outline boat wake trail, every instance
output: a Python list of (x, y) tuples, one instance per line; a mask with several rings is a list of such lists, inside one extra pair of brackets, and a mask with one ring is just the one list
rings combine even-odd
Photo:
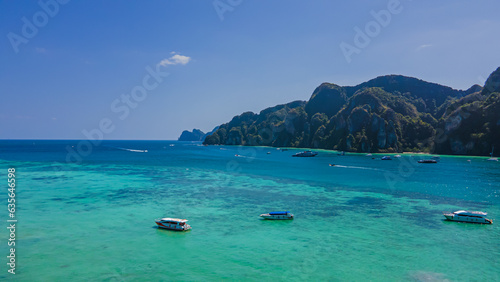
[(338, 165), (329, 165), (333, 167), (348, 168), (353, 169), (357, 169), (372, 170), (381, 171), (380, 169), (367, 167), (350, 166)]
[(127, 151), (134, 152), (144, 153), (148, 152), (148, 150), (144, 150), (132, 149), (127, 148), (115, 147), (110, 146), (108, 147), (113, 148), (115, 149)]
[(246, 158), (250, 159), (254, 159), (256, 157), (249, 156), (245, 156), (237, 154), (235, 154), (235, 157)]

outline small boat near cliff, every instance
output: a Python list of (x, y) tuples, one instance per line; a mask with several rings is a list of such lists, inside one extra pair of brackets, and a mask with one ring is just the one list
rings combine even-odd
[(494, 151), (494, 147), (492, 147), (492, 152), (490, 154), (490, 158), (486, 160), (491, 161), (498, 161), (498, 158), (494, 157), (493, 156)]
[(287, 211), (278, 211), (276, 212), (270, 212), (266, 214), (262, 214), (259, 216), (265, 218), (263, 219), (272, 220), (289, 220), (294, 218), (294, 216), (291, 212)]
[(492, 224), (492, 220), (486, 218), (487, 214), (487, 213), (479, 211), (469, 211), (461, 210), (451, 213), (446, 213), (442, 214), (446, 217), (447, 220), (461, 222), (475, 223), (486, 224)]
[(437, 163), (437, 160), (431, 159), (426, 159), (422, 160), (419, 160), (418, 163)]
[(383, 160), (391, 160), (393, 159), (389, 156), (384, 156), (380, 159)]
[(305, 151), (297, 153), (293, 155), (291, 156), (293, 157), (313, 157), (317, 155), (318, 153), (316, 152), (308, 151)]

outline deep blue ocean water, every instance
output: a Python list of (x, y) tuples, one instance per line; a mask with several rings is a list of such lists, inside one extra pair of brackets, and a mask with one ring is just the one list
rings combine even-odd
[[(382, 155), (349, 154), (341, 157), (338, 152), (318, 150), (318, 156), (313, 158), (291, 158), (299, 149), (280, 150), (266, 147), (203, 146), (199, 143), (168, 141), (104, 141), (96, 146), (76, 140), (0, 140), (0, 177), (5, 185), (0, 200), (5, 207), (1, 213), (4, 224), (0, 245), (3, 256), (0, 280), (39, 281), (91, 280), (104, 281), (238, 280), (293, 281), (311, 280), (356, 281), (500, 281), (500, 163), (487, 161), (482, 157), (462, 157), (442, 156), (438, 164), (417, 164), (418, 160), (429, 156), (405, 154), (390, 161), (379, 160)], [(16, 275), (8, 273), (7, 258), (8, 254), (7, 168), (16, 168)], [(482, 210), (495, 222), (491, 225), (468, 224), (444, 221), (442, 212), (461, 209)], [(154, 219), (160, 217), (187, 218), (193, 229), (187, 233), (156, 229)], [(263, 221), (257, 215), (274, 210), (290, 210), (296, 215), (293, 221)]]

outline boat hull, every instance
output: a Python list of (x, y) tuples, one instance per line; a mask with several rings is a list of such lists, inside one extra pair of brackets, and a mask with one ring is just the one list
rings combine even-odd
[(430, 159), (432, 160), (419, 160), (418, 163), (429, 164), (433, 163), (433, 164), (437, 163), (437, 160), (434, 160)]
[(270, 220), (293, 220), (293, 215), (290, 214), (286, 215), (275, 215), (263, 214), (259, 216), (263, 218), (263, 219)]
[(462, 216), (457, 215), (453, 214), (444, 214), (446, 220), (450, 221), (463, 222), (469, 223), (488, 224), (492, 224), (492, 220), (484, 218), (473, 218)]
[(171, 224), (167, 224), (157, 221), (156, 222), (156, 223), (159, 229), (160, 228), (169, 230), (182, 231), (186, 231), (191, 229), (191, 226), (187, 224), (183, 225), (183, 226)]
[(313, 157), (317, 155), (318, 153), (310, 151), (303, 151), (305, 152), (300, 152), (293, 155), (291, 156), (294, 157)]

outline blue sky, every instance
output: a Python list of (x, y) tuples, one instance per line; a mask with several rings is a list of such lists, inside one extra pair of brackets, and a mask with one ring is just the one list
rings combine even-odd
[[(320, 83), (329, 82), (341, 85), (355, 85), (380, 75), (399, 74), (415, 77), (460, 89), (483, 83), (487, 76), (500, 65), (500, 17), (500, 2), (496, 1), (399, 1), (260, 1), (238, 0), (192, 1), (69, 1), (42, 0), (38, 1), (0, 1), (0, 94), (0, 139), (86, 139), (84, 132), (101, 132), (104, 139), (176, 139), (184, 129), (198, 128), (207, 131), (245, 111), (258, 112), (264, 108), (295, 100), (306, 100)], [(358, 50), (346, 58), (340, 46), (343, 42)], [(369, 41), (354, 40), (359, 29)], [(155, 70), (158, 80), (151, 76), (147, 69)], [(374, 14), (382, 15), (377, 22)], [(28, 29), (31, 23), (37, 31)], [(128, 95), (128, 102), (121, 100)]]

